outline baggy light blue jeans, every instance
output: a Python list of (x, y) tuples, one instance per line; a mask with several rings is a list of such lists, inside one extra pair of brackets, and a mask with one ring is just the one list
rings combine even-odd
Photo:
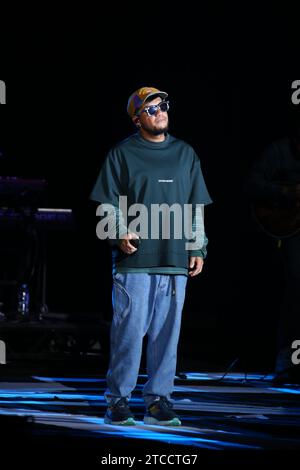
[(183, 275), (167, 275), (140, 273), (130, 273), (122, 274), (118, 273), (113, 275), (113, 288), (112, 292), (113, 316), (111, 327), (110, 350), (110, 362), (107, 377), (107, 389), (105, 393), (106, 401), (110, 404), (116, 403), (121, 397), (130, 398), (137, 382), (142, 353), (143, 337), (148, 334), (147, 355), (147, 368), (148, 380), (143, 389), (143, 398), (147, 407), (160, 395), (169, 398), (173, 390), (177, 359), (177, 349), (181, 324), (182, 309), (184, 304), (187, 276)]

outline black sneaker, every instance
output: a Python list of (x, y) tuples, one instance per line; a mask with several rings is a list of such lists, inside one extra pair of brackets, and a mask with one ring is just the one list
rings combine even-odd
[(152, 403), (148, 408), (146, 415), (144, 417), (144, 424), (150, 424), (168, 426), (180, 426), (181, 422), (179, 418), (172, 409), (172, 404), (168, 401), (166, 397), (160, 397)]
[(122, 397), (119, 401), (112, 405), (108, 406), (104, 419), (104, 424), (120, 425), (124, 425), (128, 426), (136, 424), (134, 417), (129, 407), (127, 398)]

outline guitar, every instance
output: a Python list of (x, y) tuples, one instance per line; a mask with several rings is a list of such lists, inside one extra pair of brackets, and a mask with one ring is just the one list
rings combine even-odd
[(254, 219), (262, 231), (271, 237), (279, 239), (290, 238), (300, 233), (300, 184), (287, 181), (275, 182), (282, 187), (283, 194), (290, 196), (284, 203), (274, 202), (252, 204), (251, 208)]

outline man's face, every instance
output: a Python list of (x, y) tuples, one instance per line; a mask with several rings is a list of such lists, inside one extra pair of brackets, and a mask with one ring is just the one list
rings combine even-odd
[(157, 97), (152, 100), (147, 101), (142, 107), (139, 113), (139, 122), (142, 128), (149, 133), (153, 135), (159, 135), (164, 133), (168, 131), (168, 126), (169, 122), (168, 117), (168, 113), (158, 108), (154, 115), (149, 116), (144, 109), (150, 106), (157, 105), (163, 101), (160, 97)]

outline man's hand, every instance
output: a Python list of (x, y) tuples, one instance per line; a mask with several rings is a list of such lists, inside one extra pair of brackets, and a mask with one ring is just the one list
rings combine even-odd
[(137, 251), (137, 248), (130, 244), (130, 240), (133, 239), (138, 239), (139, 237), (134, 233), (129, 233), (125, 235), (124, 235), (120, 241), (119, 240), (118, 245), (123, 252), (130, 255), (136, 251)]
[(201, 272), (203, 267), (204, 261), (202, 257), (193, 257), (193, 256), (189, 258), (189, 276), (193, 277), (197, 275)]

